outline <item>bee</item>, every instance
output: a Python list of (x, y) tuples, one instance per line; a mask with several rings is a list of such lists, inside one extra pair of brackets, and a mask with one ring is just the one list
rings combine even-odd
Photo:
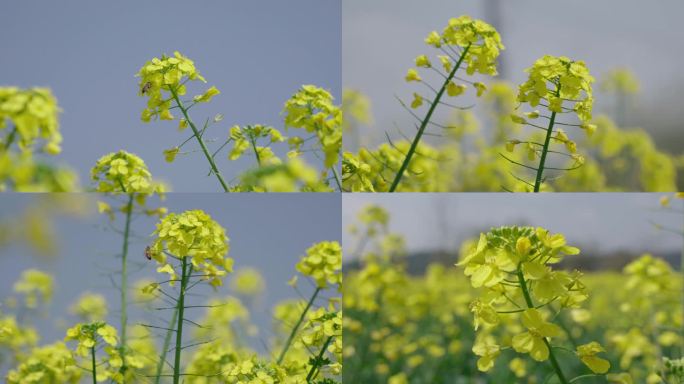
[(141, 92), (143, 95), (151, 89), (152, 85), (152, 83), (148, 81), (143, 86), (141, 90)]
[(152, 252), (150, 246), (146, 246), (144, 254), (145, 256), (148, 260), (152, 260)]

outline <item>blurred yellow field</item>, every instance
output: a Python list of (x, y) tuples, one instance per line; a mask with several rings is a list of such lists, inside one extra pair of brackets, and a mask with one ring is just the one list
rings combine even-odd
[(682, 380), (680, 359), (684, 332), (683, 315), (682, 275), (662, 259), (646, 254), (630, 261), (621, 272), (582, 272), (577, 269), (568, 270), (555, 265), (564, 258), (571, 258), (581, 250), (571, 246), (571, 240), (538, 227), (500, 227), (464, 243), (450, 266), (439, 262), (426, 265), (424, 274), (411, 274), (409, 264), (416, 268), (416, 257), (409, 261), (402, 236), (387, 230), (393, 222), (388, 212), (376, 205), (360, 211), (352, 232), (359, 243), (352, 254), (361, 258), (348, 258), (343, 296), (345, 312), (344, 333), (345, 382), (404, 383), (678, 383)]

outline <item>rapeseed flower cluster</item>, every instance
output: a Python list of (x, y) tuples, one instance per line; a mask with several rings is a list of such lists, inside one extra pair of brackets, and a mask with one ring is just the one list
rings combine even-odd
[(56, 343), (47, 345), (33, 349), (29, 355), (25, 357), (17, 367), (9, 371), (6, 378), (8, 384), (32, 384), (55, 383), (76, 384), (81, 382), (81, 378), (83, 371), (78, 365), (71, 352), (63, 342)]
[[(459, 47), (469, 52), (464, 58), (467, 64), (466, 72), (470, 75), (479, 73), (493, 76), (497, 74), (496, 65), (496, 60), (504, 47), (500, 36), (494, 27), (481, 20), (473, 19), (469, 16), (466, 15), (450, 19), (441, 34), (436, 31), (431, 32), (425, 40), (425, 43), (436, 48), (441, 48), (445, 46)], [(416, 64), (423, 67), (432, 65), (426, 57), (419, 56), (416, 60)], [(439, 59), (447, 72), (452, 71), (448, 60), (440, 55)]]
[[(78, 177), (72, 169), (54, 165), (54, 160), (49, 162), (43, 161), (36, 157), (36, 152), (55, 156), (61, 152), (62, 136), (59, 125), (59, 115), (61, 111), (56, 100), (49, 88), (35, 88), (23, 89), (16, 87), (0, 87), (0, 148), (0, 191), (11, 190), (26, 192), (59, 192), (72, 191), (78, 188)], [(19, 151), (14, 150), (15, 144)]]
[(92, 181), (96, 184), (96, 192), (113, 193), (142, 194), (163, 193), (166, 187), (162, 184), (153, 180), (145, 162), (139, 156), (123, 151), (108, 154), (100, 158), (92, 169), (91, 174)]
[[(563, 377), (553, 355), (551, 339), (563, 336), (564, 330), (559, 326), (549, 321), (547, 310), (557, 303), (561, 308), (578, 308), (588, 297), (579, 272), (554, 271), (552, 266), (562, 261), (565, 256), (578, 254), (580, 250), (567, 244), (563, 234), (552, 234), (544, 228), (520, 227), (501, 227), (481, 234), (477, 244), (473, 244), (458, 265), (464, 267), (464, 274), (469, 277), (473, 288), (484, 288), (482, 295), (471, 304), (476, 331), (482, 325), (481, 335), (472, 350), (480, 357), (478, 368), (483, 371), (489, 371), (494, 365), (494, 360), (500, 353), (502, 349), (491, 336), (500, 324), (506, 322), (502, 317), (519, 318), (523, 332), (517, 331), (510, 340), (510, 345), (516, 352), (527, 354), (536, 361), (550, 360), (558, 376)], [(577, 347), (577, 357), (596, 374), (605, 374), (610, 366), (608, 361), (595, 355), (605, 350), (596, 341)]]
[[(595, 80), (590, 74), (588, 69), (583, 61), (575, 61), (563, 56), (559, 57), (546, 55), (539, 59), (526, 71), (529, 75), (528, 80), (519, 87), (518, 102), (527, 103), (533, 108), (543, 103), (552, 112), (559, 113), (574, 112), (582, 123), (588, 123), (592, 118), (593, 98), (592, 84)], [(537, 118), (536, 113), (529, 118)], [(570, 107), (565, 107), (565, 103), (569, 103)]]
[(280, 159), (276, 157), (272, 150), (269, 146), (260, 146), (256, 143), (261, 139), (268, 139), (268, 144), (282, 142), (286, 139), (278, 130), (270, 126), (256, 125), (250, 125), (242, 127), (236, 125), (230, 128), (230, 137), (234, 142), (233, 147), (229, 154), (229, 159), (234, 160), (239, 159), (248, 148), (253, 148), (259, 165), (266, 164), (277, 164), (281, 163)]
[(4, 314), (0, 313), (0, 348), (7, 349), (15, 356), (21, 356), (26, 348), (34, 347), (39, 342), (39, 336), (36, 330), (32, 326), (18, 322), (16, 316), (8, 314)]
[(285, 127), (301, 129), (311, 133), (315, 133), (325, 157), (324, 164), (326, 168), (332, 167), (338, 163), (342, 142), (342, 110), (333, 103), (334, 99), (330, 93), (324, 89), (311, 85), (304, 85), (286, 102), (283, 110)]
[(233, 192), (331, 192), (332, 190), (327, 181), (322, 180), (316, 169), (309, 165), (302, 159), (296, 157), (290, 159), (286, 162), (263, 166), (243, 173), (240, 177), (241, 183), (230, 190)]
[(224, 277), (233, 270), (233, 259), (227, 256), (229, 248), (225, 229), (211, 218), (208, 214), (200, 210), (192, 210), (177, 214), (172, 212), (161, 219), (154, 233), (156, 237), (151, 246), (151, 256), (160, 266), (157, 271), (161, 273), (169, 273), (172, 286), (178, 278), (175, 268), (168, 261), (169, 257), (180, 260), (185, 258), (189, 259), (195, 270), (202, 274), (202, 279), (209, 281), (210, 285), (217, 287), (221, 285)]
[[(77, 342), (75, 351), (77, 356), (84, 357), (90, 357), (93, 362), (90, 366), (97, 381), (102, 381), (110, 379), (118, 383), (123, 382), (123, 376), (120, 369), (123, 364), (123, 360), (117, 347), (119, 341), (116, 328), (103, 322), (97, 322), (93, 323), (79, 323), (68, 329), (66, 333), (65, 342), (73, 341)], [(96, 352), (101, 346), (107, 356), (97, 363)]]
[[(391, 143), (383, 143), (374, 150), (363, 148), (359, 150), (358, 155), (347, 152), (344, 153), (342, 166), (343, 178), (343, 190), (357, 192), (381, 192), (389, 190), (395, 171), (400, 167), (411, 144), (408, 140), (401, 140)], [(403, 192), (436, 191), (448, 191), (454, 175), (450, 172), (454, 164), (455, 154), (450, 148), (441, 150), (421, 141), (415, 149), (421, 155), (412, 157), (408, 165), (407, 170), (397, 190)]]
[[(206, 81), (195, 67), (194, 62), (176, 50), (172, 56), (163, 55), (159, 58), (155, 57), (143, 65), (136, 76), (140, 77), (139, 88), (139, 95), (148, 98), (147, 106), (141, 114), (142, 121), (148, 122), (153, 118), (158, 118), (162, 120), (173, 120), (174, 118), (170, 111), (174, 99), (187, 93), (185, 84), (189, 81), (200, 81), (206, 83)], [(210, 87), (206, 92), (193, 98), (193, 102), (208, 102), (216, 95), (220, 93), (215, 87)]]
[(322, 307), (308, 314), (308, 324), (299, 341), (301, 344), (300, 348), (311, 350), (321, 350), (321, 348), (336, 356), (337, 362), (331, 364), (327, 364), (327, 368), (331, 371), (332, 375), (340, 375), (342, 372), (342, 354), (343, 350), (342, 337), (343, 320), (342, 311), (328, 311)]
[(322, 242), (312, 245), (306, 252), (306, 256), (302, 258), (296, 267), (297, 271), (312, 278), (318, 287), (324, 289), (331, 285), (340, 287), (342, 283), (342, 251), (339, 242)]
[(56, 100), (49, 88), (38, 88), (22, 89), (15, 87), (0, 87), (0, 131), (7, 130), (11, 131), (1, 143), (3, 150), (7, 150), (15, 139), (22, 151), (32, 151), (38, 139), (46, 142), (42, 147), (42, 151), (51, 155), (55, 155), (61, 153), (61, 146), (62, 136), (59, 129), (59, 116), (60, 110)]

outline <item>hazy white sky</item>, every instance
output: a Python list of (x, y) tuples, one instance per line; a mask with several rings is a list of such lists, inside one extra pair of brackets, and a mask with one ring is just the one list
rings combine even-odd
[[(598, 77), (615, 67), (627, 67), (636, 74), (642, 84), (642, 93), (632, 122), (636, 124), (652, 123), (657, 110), (659, 121), (667, 122), (667, 129), (660, 123), (643, 127), (652, 130), (659, 128), (668, 132), (659, 132), (661, 145), (667, 145), (681, 135), (682, 110), (673, 101), (684, 93), (684, 74), (681, 69), (684, 53), (679, 47), (684, 39), (684, 30), (680, 19), (684, 11), (684, 2), (677, 0), (646, 2), (639, 0), (584, 0), (568, 1), (518, 0), (514, 1), (498, 0), (501, 5), (499, 30), (506, 48), (503, 53), (504, 71), (502, 78), (517, 84), (525, 80), (524, 70), (543, 54), (562, 55), (586, 62), (592, 74)], [(430, 31), (443, 29), (449, 18), (466, 14), (492, 22), (492, 16), (485, 11), (485, 4), (493, 0), (470, 1), (466, 0), (343, 0), (343, 85), (361, 90), (371, 98), (376, 119), (374, 128), (363, 133), (377, 141), (385, 141), (384, 130), (396, 135), (394, 123), (410, 133), (409, 117), (396, 100), (394, 95), (410, 100), (412, 92), (423, 89), (402, 81), (407, 69), (412, 66), (414, 58), (420, 54), (434, 52), (422, 42)], [(607, 103), (597, 95), (597, 105)]]
[[(684, 217), (660, 210), (659, 199), (662, 194), (620, 193), (526, 194), (484, 193), (437, 194), (432, 193), (404, 193), (400, 194), (343, 194), (343, 243), (347, 251), (354, 246), (345, 229), (355, 222), (358, 211), (370, 204), (377, 204), (388, 210), (391, 216), (391, 231), (404, 234), (409, 251), (418, 251), (448, 249), (456, 249), (462, 241), (492, 227), (521, 224), (545, 227), (553, 232), (563, 232), (570, 243), (604, 251), (620, 250), (645, 251), (653, 252), (679, 250), (682, 246), (682, 237), (655, 229), (652, 222), (675, 228), (682, 228)], [(680, 199), (675, 205), (684, 210)]]

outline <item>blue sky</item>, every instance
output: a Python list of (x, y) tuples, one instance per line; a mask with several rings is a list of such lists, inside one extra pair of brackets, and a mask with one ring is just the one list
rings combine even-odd
[[(0, 65), (0, 85), (45, 86), (52, 88), (62, 108), (61, 127), (64, 138), (63, 152), (57, 159), (76, 168), (84, 185), (89, 187), (88, 172), (98, 158), (109, 152), (125, 149), (142, 157), (148, 165), (153, 175), (169, 182), (176, 192), (219, 191), (221, 185), (212, 177), (207, 177), (208, 166), (202, 153), (196, 152), (179, 158), (172, 164), (165, 163), (162, 152), (179, 144), (190, 135), (177, 132), (177, 123), (165, 121), (145, 124), (138, 118), (147, 101), (137, 96), (138, 86), (134, 76), (147, 59), (177, 50), (191, 58), (208, 82), (223, 92), (210, 103), (193, 109), (190, 116), (200, 123), (218, 113), (226, 115), (224, 121), (207, 133), (206, 139), (226, 140), (231, 125), (264, 124), (282, 128), (281, 110), (285, 101), (303, 84), (314, 84), (328, 89), (339, 99), (341, 83), (341, 2), (337, 0), (303, 0), (277, 1), (270, 0), (189, 2), (178, 0), (96, 2), (84, 0), (42, 1), (27, 0), (4, 4), (0, 17), (0, 45), (4, 48)], [(229, 180), (254, 162), (253, 158), (238, 162), (229, 162), (225, 151), (217, 163)], [(191, 94), (200, 94), (206, 88), (190, 88)], [(199, 145), (193, 144), (182, 149), (197, 150)]]

